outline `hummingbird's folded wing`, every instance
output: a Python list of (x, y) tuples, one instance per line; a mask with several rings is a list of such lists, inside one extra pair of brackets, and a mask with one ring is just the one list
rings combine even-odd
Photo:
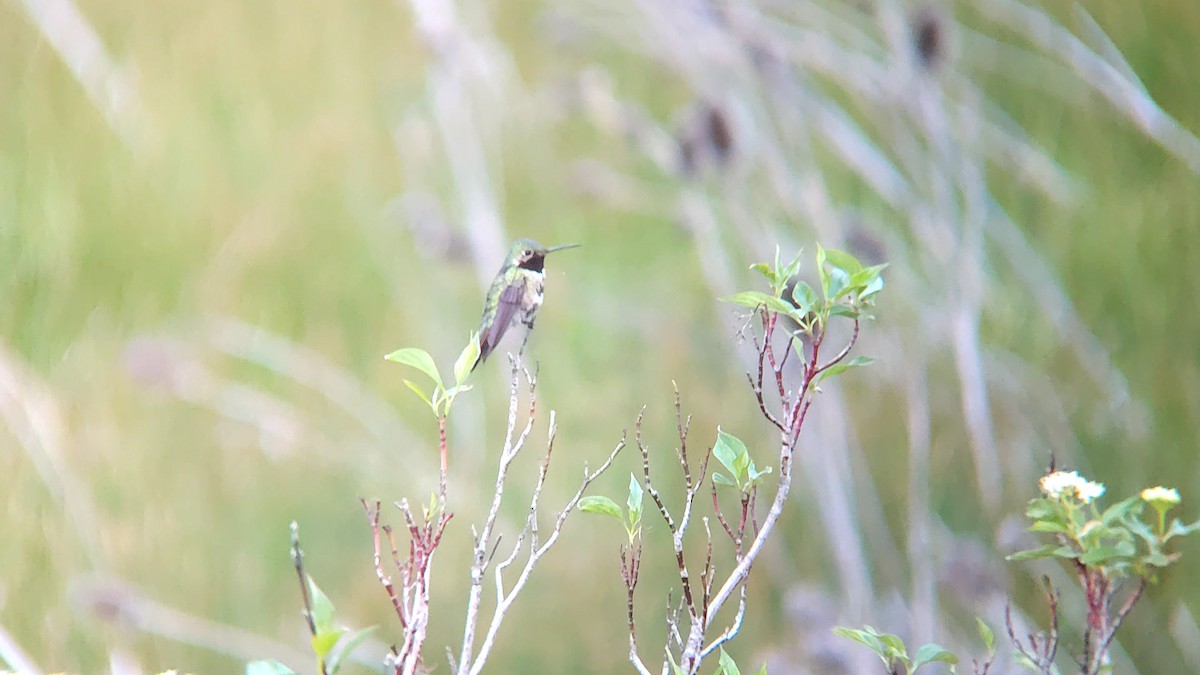
[(525, 277), (520, 277), (505, 286), (499, 297), (492, 322), (482, 330), (479, 337), (480, 345), (480, 363), (484, 360), (499, 343), (512, 324), (514, 319), (518, 314), (519, 308), (526, 291), (524, 285), (529, 282)]

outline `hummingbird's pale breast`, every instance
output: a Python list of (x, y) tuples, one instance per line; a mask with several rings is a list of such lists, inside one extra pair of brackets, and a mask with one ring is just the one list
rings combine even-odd
[(527, 325), (531, 324), (542, 304), (544, 299), (544, 272), (540, 272), (521, 269), (521, 273), (527, 278), (524, 287), (524, 297), (522, 301), (522, 307), (524, 315), (522, 322)]

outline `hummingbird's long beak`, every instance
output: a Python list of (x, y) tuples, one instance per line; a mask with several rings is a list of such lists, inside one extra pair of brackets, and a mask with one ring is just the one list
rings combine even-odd
[(583, 245), (580, 243), (573, 243), (571, 244), (561, 245), (557, 246), (549, 247), (545, 249), (545, 253), (549, 253), (566, 249), (580, 247)]

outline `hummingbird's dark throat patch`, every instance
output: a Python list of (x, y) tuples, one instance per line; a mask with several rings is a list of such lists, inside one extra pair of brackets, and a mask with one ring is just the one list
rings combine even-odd
[(521, 262), (518, 266), (525, 269), (537, 272), (542, 272), (544, 268), (544, 255), (535, 255), (525, 261)]

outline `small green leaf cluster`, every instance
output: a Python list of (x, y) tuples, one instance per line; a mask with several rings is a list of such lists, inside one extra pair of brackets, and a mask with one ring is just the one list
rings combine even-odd
[[(306, 575), (311, 609), (310, 615), (314, 632), (310, 644), (312, 650), (318, 661), (317, 672), (329, 675), (336, 675), (347, 657), (377, 628), (373, 626), (351, 632), (337, 625), (335, 619), (335, 610), (332, 602), (311, 577)], [(247, 662), (246, 675), (295, 675), (294, 671), (278, 661), (269, 660)], [(340, 641), (343, 647), (334, 651)]]
[[(834, 628), (835, 634), (858, 642), (868, 647), (880, 657), (889, 673), (903, 673), (910, 675), (926, 664), (938, 662), (949, 664), (951, 673), (957, 672), (955, 666), (958, 662), (958, 656), (934, 643), (925, 644), (918, 648), (915, 655), (910, 657), (902, 639), (894, 634), (878, 632), (873, 626), (866, 625), (861, 629), (838, 627)], [(983, 622), (979, 621), (980, 631), (989, 652), (994, 654), (994, 637), (991, 630)]]
[(718, 437), (713, 449), (713, 454), (729, 473), (714, 472), (712, 476), (713, 483), (720, 485), (733, 487), (744, 493), (750, 492), (761, 480), (763, 476), (771, 473), (771, 466), (759, 470), (750, 456), (746, 446), (739, 438), (718, 428)]
[[(755, 291), (742, 292), (724, 300), (756, 309), (762, 308), (792, 318), (800, 327), (800, 332), (810, 334), (823, 330), (830, 317), (841, 316), (853, 319), (871, 318), (869, 312), (874, 306), (875, 296), (882, 290), (884, 283), (881, 275), (887, 264), (865, 267), (849, 253), (819, 246), (816, 257), (821, 291), (820, 297), (809, 283), (796, 278), (801, 268), (800, 253), (786, 265), (781, 264), (777, 246), (774, 264), (756, 263), (750, 267), (765, 277), (771, 285), (771, 294)], [(785, 293), (790, 283), (792, 292)]]
[[(1055, 557), (1077, 561), (1081, 565), (1098, 570), (1108, 579), (1118, 579), (1133, 575), (1153, 580), (1157, 570), (1174, 563), (1179, 557), (1178, 552), (1166, 552), (1166, 546), (1171, 539), (1200, 530), (1200, 520), (1187, 526), (1176, 517), (1167, 524), (1166, 513), (1179, 502), (1178, 492), (1162, 488), (1151, 488), (1101, 510), (1096, 502), (1105, 490), (1103, 486), (1080, 477), (1076, 472), (1057, 471), (1047, 475), (1040, 482), (1043, 495), (1030, 501), (1025, 512), (1032, 522), (1030, 531), (1054, 534), (1056, 542), (1007, 556), (1009, 560), (1016, 561)], [(1142, 517), (1148, 503), (1156, 516), (1149, 522)]]
[(419, 348), (403, 348), (386, 355), (385, 359), (413, 367), (431, 379), (433, 390), (428, 392), (418, 384), (408, 379), (404, 380), (405, 384), (419, 396), (431, 409), (436, 418), (446, 418), (457, 395), (473, 388), (466, 382), (480, 355), (479, 335), (473, 332), (469, 343), (460, 354), (454, 366), (455, 385), (451, 387), (446, 386), (429, 352)]
[(580, 500), (579, 507), (582, 512), (607, 515), (621, 522), (626, 532), (631, 545), (640, 533), (643, 511), (644, 488), (631, 472), (626, 506), (624, 510), (613, 500), (607, 496), (599, 495), (587, 496)]

